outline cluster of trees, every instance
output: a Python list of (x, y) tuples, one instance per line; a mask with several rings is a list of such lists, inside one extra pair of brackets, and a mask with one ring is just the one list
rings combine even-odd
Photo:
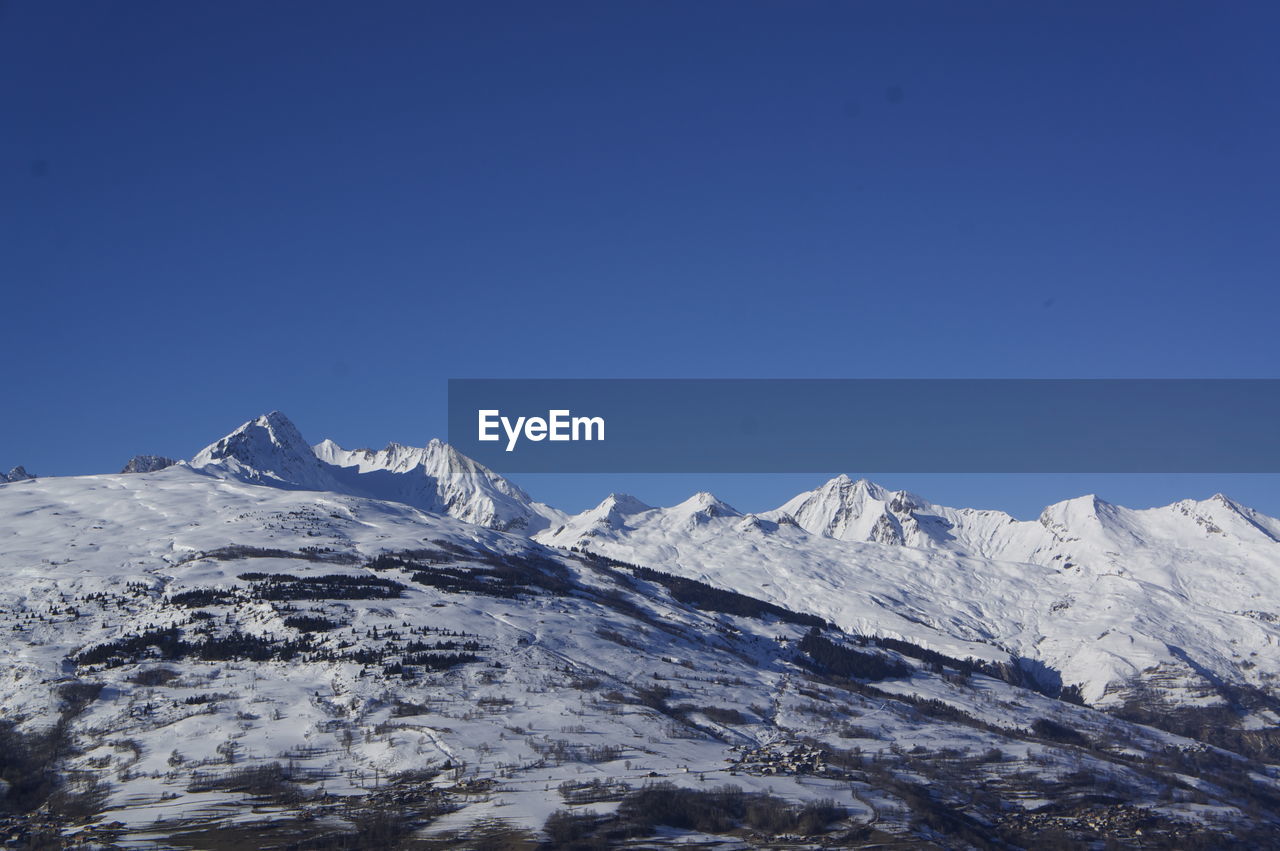
[(234, 593), (228, 590), (208, 588), (199, 588), (173, 594), (167, 599), (170, 604), (192, 608), (197, 608), (215, 605), (224, 605), (234, 602), (235, 598)]
[(590, 745), (560, 740), (537, 741), (531, 739), (529, 743), (531, 748), (551, 764), (556, 765), (573, 762), (592, 764), (616, 761), (623, 756), (622, 746), (608, 744)]
[(377, 576), (336, 574), (298, 577), (288, 574), (271, 575), (254, 582), (252, 596), (259, 600), (277, 601), (330, 599), (390, 599), (402, 597), (406, 586), (396, 581)]
[[(71, 735), (71, 722), (98, 698), (103, 689), (103, 684), (73, 681), (61, 685), (57, 691), (60, 707), (56, 722), (42, 729), (23, 732), (12, 719), (0, 719), (0, 815), (24, 816), (40, 810), (55, 821), (63, 824), (87, 818), (100, 811), (109, 793), (106, 785), (92, 778), (70, 779), (62, 773), (66, 759), (78, 753)], [(31, 833), (21, 847), (62, 847), (61, 836), (56, 834), (38, 839), (49, 842), (45, 846)]]
[(791, 804), (773, 795), (744, 792), (739, 786), (727, 785), (708, 790), (681, 788), (669, 782), (655, 782), (626, 794), (613, 815), (577, 814), (563, 810), (552, 813), (543, 828), (554, 848), (604, 848), (629, 839), (651, 835), (660, 826), (712, 834), (724, 834), (744, 826), (768, 835), (817, 835), (846, 815), (846, 811), (831, 800), (821, 800), (804, 804)]
[(316, 633), (330, 631), (340, 626), (340, 623), (319, 615), (308, 615), (304, 614), (286, 617), (284, 621), (285, 626), (306, 633)]
[(1032, 689), (1045, 695), (1078, 705), (1083, 705), (1083, 697), (1078, 685), (1061, 687), (1056, 683), (1042, 683), (1033, 675), (1026, 674), (1016, 657), (1006, 662), (997, 662), (970, 658), (960, 659), (915, 644), (905, 640), (887, 637), (861, 639), (875, 645), (921, 661), (930, 666), (936, 673), (942, 673), (946, 667), (953, 669), (960, 678), (967, 678), (976, 672), (1015, 686)]
[(443, 670), (463, 664), (467, 664), (480, 661), (481, 657), (473, 653), (446, 653), (442, 654), (426, 653), (410, 653), (404, 655), (401, 660), (401, 665), (409, 665), (422, 668), (426, 670)]
[[(557, 560), (535, 554), (500, 555), (488, 552), (468, 553), (450, 545), (447, 552), (431, 550), (412, 550), (384, 553), (366, 563), (366, 567), (376, 571), (396, 569), (409, 573), (415, 583), (453, 593), (477, 594), (503, 598), (510, 598), (542, 592), (567, 593), (574, 588), (566, 567)], [(459, 558), (479, 563), (479, 566), (447, 564)]]
[(456, 651), (460, 650), (472, 653), (480, 652), (483, 648), (480, 642), (475, 640), (457, 641), (450, 639), (431, 643), (414, 640), (406, 643), (403, 649), (404, 653), (416, 653), (424, 651)]
[(703, 611), (708, 611), (764, 620), (767, 616), (783, 622), (812, 627), (824, 627), (829, 625), (825, 620), (814, 615), (793, 612), (780, 606), (735, 592), (714, 587), (705, 583), (637, 565), (630, 565), (619, 562), (617, 566), (625, 568), (638, 578), (664, 586), (674, 599)]
[(195, 772), (187, 791), (194, 793), (213, 791), (233, 792), (260, 798), (267, 798), (283, 803), (293, 802), (301, 798), (301, 790), (297, 785), (296, 780), (286, 768), (277, 762), (247, 766), (220, 774)]
[(77, 665), (103, 665), (107, 667), (117, 667), (154, 657), (169, 660), (195, 659), (203, 661), (227, 661), (241, 659), (256, 661), (281, 660), (289, 661), (314, 648), (309, 635), (305, 635), (299, 639), (280, 639), (258, 636), (235, 631), (223, 636), (212, 636), (194, 641), (185, 640), (177, 626), (131, 635), (86, 649), (73, 659)]
[(297, 552), (274, 548), (268, 548), (237, 544), (211, 550), (203, 553), (200, 557), (223, 561), (230, 561), (257, 558), (275, 558), (325, 562), (337, 564), (346, 564), (358, 562), (358, 557), (349, 553), (338, 552), (329, 547), (307, 546), (302, 547)]
[(803, 637), (798, 646), (804, 657), (800, 660), (809, 667), (821, 673), (843, 677), (874, 681), (908, 676), (912, 669), (904, 663), (880, 654), (856, 650), (825, 637), (818, 628), (814, 627)]
[(1280, 711), (1280, 702), (1258, 689), (1243, 685), (1221, 687), (1220, 692), (1228, 703), (1208, 706), (1192, 706), (1172, 704), (1154, 688), (1139, 682), (1134, 685), (1122, 706), (1112, 712), (1116, 717), (1198, 740), (1249, 758), (1271, 763), (1280, 762), (1280, 727), (1241, 729), (1240, 720), (1245, 710), (1269, 709), (1273, 712)]

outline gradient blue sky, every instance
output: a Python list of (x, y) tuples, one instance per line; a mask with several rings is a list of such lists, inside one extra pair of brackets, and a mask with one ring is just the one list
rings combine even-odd
[[(347, 446), (421, 442), (444, 433), (446, 377), (1277, 377), (1280, 239), (1280, 8), (1271, 3), (807, 3), (803, 2), (431, 3), (220, 2), (0, 2), (0, 280), (2, 287), (0, 463), (52, 474), (113, 471), (138, 451), (188, 456), (254, 414), (281, 408), (312, 441), (328, 436)], [(1137, 506), (1222, 490), (1278, 515), (1277, 477), (877, 477), (944, 502), (1001, 507), (1032, 516), (1044, 503), (1088, 491)], [(767, 508), (822, 477), (514, 477), (541, 499), (579, 510), (614, 489), (669, 503), (705, 486), (745, 509)]]

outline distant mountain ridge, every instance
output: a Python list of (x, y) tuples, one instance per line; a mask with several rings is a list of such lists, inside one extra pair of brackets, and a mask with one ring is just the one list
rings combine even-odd
[(918, 496), (841, 475), (771, 511), (745, 515), (705, 493), (672, 508), (650, 508), (631, 497), (612, 495), (598, 506), (534, 537), (539, 541), (665, 569), (829, 619), (850, 630), (919, 642), (953, 655), (995, 659), (1007, 652), (1046, 663), (1066, 685), (1078, 685), (1090, 702), (1123, 701), (1127, 687), (1157, 675), (1178, 699), (1197, 700), (1232, 681), (1269, 689), (1280, 676), (1280, 661), (1259, 652), (1280, 642), (1280, 522), (1219, 495), (1140, 511), (1113, 505), (1091, 495), (1048, 506), (1037, 521), (1020, 521), (1002, 512), (936, 506)]

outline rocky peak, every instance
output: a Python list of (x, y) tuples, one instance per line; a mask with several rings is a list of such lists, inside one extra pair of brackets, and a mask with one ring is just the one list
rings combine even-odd
[(152, 455), (135, 455), (120, 472), (124, 474), (155, 472), (174, 465), (177, 461), (168, 457)]

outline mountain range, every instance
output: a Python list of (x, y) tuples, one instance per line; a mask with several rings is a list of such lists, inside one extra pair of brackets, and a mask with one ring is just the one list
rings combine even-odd
[(706, 492), (664, 509), (618, 493), (576, 516), (554, 509), (443, 443), (347, 450), (328, 440), (310, 446), (283, 413), (256, 418), (182, 462), (140, 455), (121, 475), (19, 479), (0, 484), (0, 629), (11, 637), (9, 663), (0, 670), (0, 789), (15, 832), (34, 844), (55, 833), (108, 847), (264, 847), (459, 847), (498, 840), (578, 848), (702, 841), (714, 847), (832, 846), (1043, 847), (1046, 841), (1177, 847), (1275, 841), (1280, 808), (1280, 586), (1280, 522), (1220, 496), (1132, 511), (1089, 496), (1057, 503), (1030, 522), (1000, 512), (937, 506), (916, 495), (841, 476), (768, 512), (744, 514)]
[(276, 411), (246, 424), (192, 458), (191, 468), (256, 484), (334, 492), (398, 502), (493, 529), (529, 535), (540, 543), (653, 565), (819, 616), (859, 633), (911, 640), (953, 655), (987, 659), (1021, 658), (1053, 687), (1076, 686), (1090, 703), (1118, 703), (1144, 677), (1158, 676), (1173, 697), (1197, 702), (1226, 682), (1272, 689), (1280, 675), (1280, 653), (1266, 652), (1280, 641), (1280, 522), (1219, 495), (1146, 510), (1127, 509), (1088, 495), (1051, 505), (1034, 521), (1019, 521), (1004, 512), (937, 506), (916, 495), (841, 475), (769, 512), (745, 515), (706, 492), (671, 508), (653, 508), (628, 495), (612, 494), (594, 508), (572, 517), (533, 500), (517, 486), (437, 440), (420, 449), (393, 444), (382, 450), (345, 450), (328, 440), (309, 447), (289, 420)]

